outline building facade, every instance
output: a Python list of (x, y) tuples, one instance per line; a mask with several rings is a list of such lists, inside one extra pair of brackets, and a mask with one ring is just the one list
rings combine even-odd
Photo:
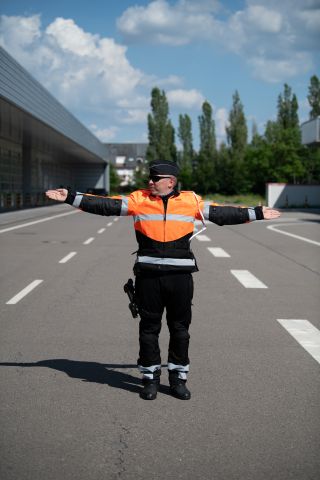
[(101, 142), (69, 112), (37, 81), (0, 46), (0, 211), (47, 204), (47, 200), (44, 193), (47, 189), (62, 186), (85, 192), (91, 189), (99, 189), (103, 192), (109, 192), (108, 152), (105, 145)]

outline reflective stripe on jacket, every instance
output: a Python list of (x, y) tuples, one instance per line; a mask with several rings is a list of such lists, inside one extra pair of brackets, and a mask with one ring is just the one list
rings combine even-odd
[(190, 191), (175, 192), (167, 199), (166, 206), (161, 196), (153, 196), (149, 190), (137, 190), (126, 196), (101, 197), (92, 195), (77, 193), (68, 195), (66, 202), (84, 211), (97, 214), (104, 215), (133, 216), (135, 232), (139, 247), (135, 264), (135, 271), (148, 270), (175, 270), (192, 272), (198, 270), (195, 259), (190, 247), (190, 239), (193, 235), (195, 219), (200, 220), (204, 218), (219, 225), (244, 223), (256, 219), (257, 210), (243, 207), (220, 206), (211, 202), (204, 202), (201, 197)]

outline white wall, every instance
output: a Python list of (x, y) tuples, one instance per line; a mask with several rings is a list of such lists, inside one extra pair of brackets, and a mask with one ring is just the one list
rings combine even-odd
[(269, 183), (266, 185), (267, 199), (267, 204), (269, 207), (284, 208), (289, 208), (302, 207), (306, 208), (311, 207), (320, 207), (320, 185), (291, 185), (283, 183)]

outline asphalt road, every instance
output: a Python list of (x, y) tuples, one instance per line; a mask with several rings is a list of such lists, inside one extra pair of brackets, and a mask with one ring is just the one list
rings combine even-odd
[[(170, 396), (165, 365), (168, 336), (165, 321), (161, 334), (163, 372), (161, 379), (162, 387), (157, 399), (149, 403), (139, 398), (140, 375), (136, 367), (138, 347), (138, 322), (130, 316), (122, 286), (131, 275), (136, 246), (131, 218), (100, 217), (79, 212), (65, 204), (0, 215), (1, 281), (0, 297), (1, 331), (0, 348), (1, 480), (172, 480), (180, 479), (189, 480), (317, 480), (320, 476), (320, 439), (319, 338), (320, 321), (319, 278), (320, 212), (300, 211), (284, 212), (279, 220), (272, 222), (259, 221), (248, 225), (218, 227), (210, 224), (202, 237), (192, 240), (200, 271), (194, 275), (195, 289), (190, 351), (191, 363), (188, 385), (192, 393), (191, 401), (183, 402)], [(263, 288), (246, 288), (237, 278), (240, 269), (250, 272)], [(230, 256), (215, 257), (208, 248), (220, 248)], [(294, 325), (297, 339), (287, 331)]]

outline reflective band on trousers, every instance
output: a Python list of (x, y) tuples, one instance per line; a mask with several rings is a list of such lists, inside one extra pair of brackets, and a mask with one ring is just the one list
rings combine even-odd
[(84, 194), (76, 192), (78, 193), (76, 195), (74, 201), (72, 205), (73, 206), (77, 208), (80, 206), (81, 201), (83, 197), (83, 195)]
[[(135, 222), (142, 221), (161, 221), (165, 220), (163, 214), (140, 214), (134, 216), (134, 220)], [(189, 216), (177, 214), (167, 214), (166, 216), (166, 220), (169, 221), (179, 221), (183, 222), (192, 223), (194, 222), (194, 218), (193, 216)]]
[(195, 260), (193, 259), (185, 259), (167, 258), (163, 258), (147, 256), (138, 256), (136, 260), (136, 263), (144, 263), (160, 265), (165, 265), (186, 266), (195, 266)]

